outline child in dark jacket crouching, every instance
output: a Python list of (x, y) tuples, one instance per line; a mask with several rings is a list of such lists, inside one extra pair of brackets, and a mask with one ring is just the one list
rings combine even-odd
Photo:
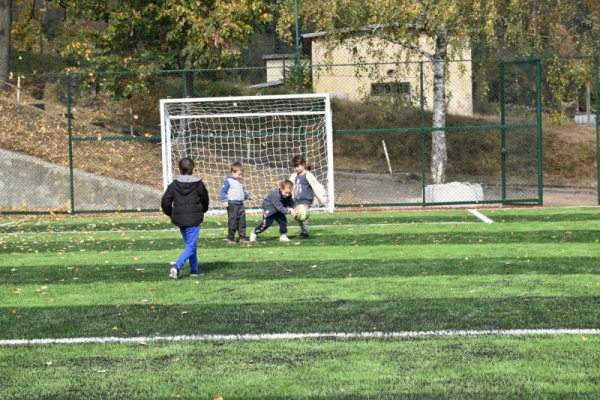
[(252, 231), (250, 238), (250, 242), (255, 242), (258, 234), (263, 232), (270, 227), (273, 222), (278, 221), (280, 234), (279, 240), (283, 242), (289, 242), (287, 235), (287, 214), (291, 214), (294, 218), (297, 214), (294, 209), (295, 203), (292, 197), (293, 183), (289, 180), (284, 180), (279, 187), (266, 196), (262, 203), (263, 215), (263, 219), (260, 225)]

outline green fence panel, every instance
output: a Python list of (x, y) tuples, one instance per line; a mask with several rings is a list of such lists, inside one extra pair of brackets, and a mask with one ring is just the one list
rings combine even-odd
[[(332, 97), (334, 139), (333, 144), (336, 203), (338, 207), (424, 206), (488, 204), (543, 204), (542, 121), (554, 122), (555, 115), (569, 116), (552, 87), (553, 70), (564, 70), (572, 60), (478, 61), (459, 60), (447, 62), (445, 136), (447, 159), (444, 182), (434, 182), (431, 171), (433, 104), (432, 64), (427, 62), (323, 65), (303, 65), (301, 69), (285, 63), (259, 68), (152, 72), (142, 77), (133, 73), (41, 74), (20, 74), (7, 97), (11, 109), (28, 121), (19, 139), (3, 138), (0, 158), (3, 187), (9, 190), (0, 191), (0, 213), (60, 212), (73, 213), (129, 211), (158, 211), (162, 184), (162, 171), (159, 102), (162, 98), (239, 96), (241, 95), (296, 94), (300, 77), (304, 92), (329, 92)], [(598, 139), (598, 58), (585, 61), (595, 65), (593, 100)], [(120, 88), (139, 84), (142, 79), (148, 85), (127, 95)], [(60, 139), (45, 139), (48, 128), (59, 132)], [(21, 188), (23, 181), (36, 182), (25, 190)], [(565, 105), (571, 97), (564, 95)]]

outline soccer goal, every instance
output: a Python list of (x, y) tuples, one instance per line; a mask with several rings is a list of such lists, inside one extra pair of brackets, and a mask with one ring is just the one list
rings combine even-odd
[(244, 186), (254, 199), (246, 203), (248, 208), (258, 208), (265, 196), (293, 173), (292, 158), (296, 155), (303, 155), (317, 179), (328, 191), (328, 203), (313, 206), (321, 210), (334, 211), (334, 181), (332, 128), (330, 99), (328, 94), (302, 94), (295, 95), (173, 99), (160, 100), (163, 170), (163, 183), (165, 188), (178, 174), (178, 162), (183, 157), (191, 157), (197, 165), (195, 174), (204, 180), (210, 195), (210, 211), (222, 210), (220, 188), (228, 175), (232, 163), (241, 162), (244, 166)]

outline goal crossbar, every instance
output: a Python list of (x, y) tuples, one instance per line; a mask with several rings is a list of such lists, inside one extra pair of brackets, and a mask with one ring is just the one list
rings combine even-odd
[(280, 116), (286, 116), (311, 115), (320, 114), (325, 115), (325, 112), (284, 112), (280, 113), (252, 113), (236, 114), (202, 115), (178, 116), (174, 116), (170, 117), (172, 120), (183, 119), (213, 118), (232, 118), (255, 117), (264, 117), (277, 115)]

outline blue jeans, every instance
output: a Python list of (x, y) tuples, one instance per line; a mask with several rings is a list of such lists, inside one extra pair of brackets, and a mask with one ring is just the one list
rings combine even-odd
[(199, 272), (198, 262), (197, 255), (197, 242), (200, 232), (200, 226), (190, 226), (188, 227), (180, 227), (180, 231), (182, 236), (185, 243), (185, 248), (177, 260), (175, 265), (177, 269), (181, 269), (187, 260), (189, 260), (189, 262), (191, 273), (195, 273)]

